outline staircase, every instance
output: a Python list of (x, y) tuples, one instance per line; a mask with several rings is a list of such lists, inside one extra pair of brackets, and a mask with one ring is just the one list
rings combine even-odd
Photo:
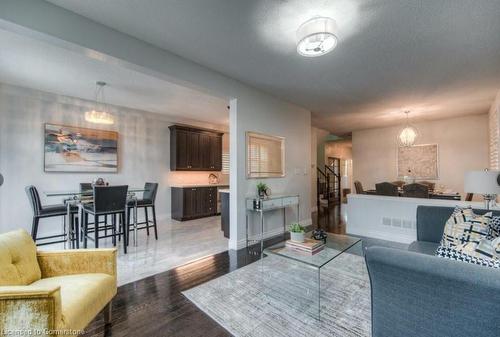
[(341, 202), (341, 180), (339, 165), (335, 165), (331, 166), (325, 165), (323, 169), (317, 168), (317, 203), (318, 209), (321, 207), (329, 207), (333, 205), (339, 205)]

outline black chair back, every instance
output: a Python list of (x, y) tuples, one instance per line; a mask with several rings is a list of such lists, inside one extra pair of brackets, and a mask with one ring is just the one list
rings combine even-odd
[(394, 184), (398, 186), (400, 188), (401, 188), (405, 185), (405, 181), (395, 181), (391, 183)]
[(383, 182), (375, 185), (376, 189), (376, 193), (377, 195), (390, 196), (399, 196), (398, 190), (398, 186), (392, 183), (388, 182)]
[(474, 194), (472, 193), (467, 193), (465, 199), (465, 201), (472, 201)]
[(434, 182), (424, 181), (420, 181), (417, 183), (422, 184), (428, 186), (429, 192), (430, 193), (432, 193), (433, 192), (435, 188), (435, 184)]
[(42, 208), (41, 200), (38, 192), (35, 186), (31, 185), (26, 187), (25, 190), (29, 199), (29, 201), (35, 216), (40, 215)]
[(357, 194), (364, 194), (364, 190), (361, 182), (359, 181), (355, 181), (354, 183), (355, 189)]
[(122, 186), (94, 186), (94, 213), (103, 213), (124, 212), (125, 210), (127, 198), (128, 186), (124, 185)]
[(82, 196), (93, 196), (93, 188), (92, 183), (80, 183), (80, 191)]
[(403, 186), (403, 197), (424, 198), (429, 198), (429, 186), (424, 184), (418, 183), (414, 183), (412, 184), (408, 184)]
[(143, 199), (149, 201), (152, 205), (153, 203), (154, 205), (158, 187), (158, 183), (151, 183), (147, 182), (144, 187), (145, 191), (143, 193)]

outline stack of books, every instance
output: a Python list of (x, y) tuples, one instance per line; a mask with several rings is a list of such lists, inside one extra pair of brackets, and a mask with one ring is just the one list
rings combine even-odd
[(286, 247), (299, 252), (307, 253), (312, 255), (316, 254), (322, 250), (323, 250), (325, 245), (323, 241), (319, 241), (312, 239), (305, 239), (305, 242), (302, 243), (289, 240), (286, 241)]

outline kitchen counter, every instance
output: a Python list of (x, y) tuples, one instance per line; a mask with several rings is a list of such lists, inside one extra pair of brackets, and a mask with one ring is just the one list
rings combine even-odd
[(170, 186), (170, 187), (177, 188), (184, 188), (201, 187), (229, 187), (229, 185), (227, 184), (210, 184), (206, 183), (208, 184), (175, 184)]

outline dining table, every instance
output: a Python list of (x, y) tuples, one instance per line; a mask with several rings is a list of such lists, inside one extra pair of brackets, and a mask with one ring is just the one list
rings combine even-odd
[[(429, 194), (429, 198), (432, 199), (436, 199), (453, 200), (460, 201), (461, 199), (461, 195), (457, 192), (447, 192), (449, 193), (441, 192), (430, 192)], [(367, 194), (374, 195), (378, 195), (376, 191), (377, 190), (366, 190), (365, 193)], [(398, 189), (398, 195), (399, 197), (403, 197), (403, 191), (400, 189)]]
[[(65, 228), (65, 233), (67, 233), (66, 240), (66, 244), (70, 247), (75, 247), (74, 240), (77, 230), (74, 225), (72, 227), (73, 222), (71, 218), (71, 211), (72, 207), (78, 207), (78, 211), (79, 219), (82, 219), (83, 209), (84, 203), (92, 201), (93, 190), (69, 190), (65, 191), (45, 191), (43, 192), (46, 197), (64, 197), (64, 202), (67, 208), (66, 221), (68, 228)], [(148, 190), (143, 187), (128, 188), (126, 208), (131, 201), (134, 205), (132, 215), (133, 219), (133, 242), (134, 246), (137, 246), (138, 225), (137, 216), (137, 193), (142, 193)], [(130, 219), (126, 216), (126, 224), (130, 224)], [(130, 212), (126, 212), (127, 215)]]

